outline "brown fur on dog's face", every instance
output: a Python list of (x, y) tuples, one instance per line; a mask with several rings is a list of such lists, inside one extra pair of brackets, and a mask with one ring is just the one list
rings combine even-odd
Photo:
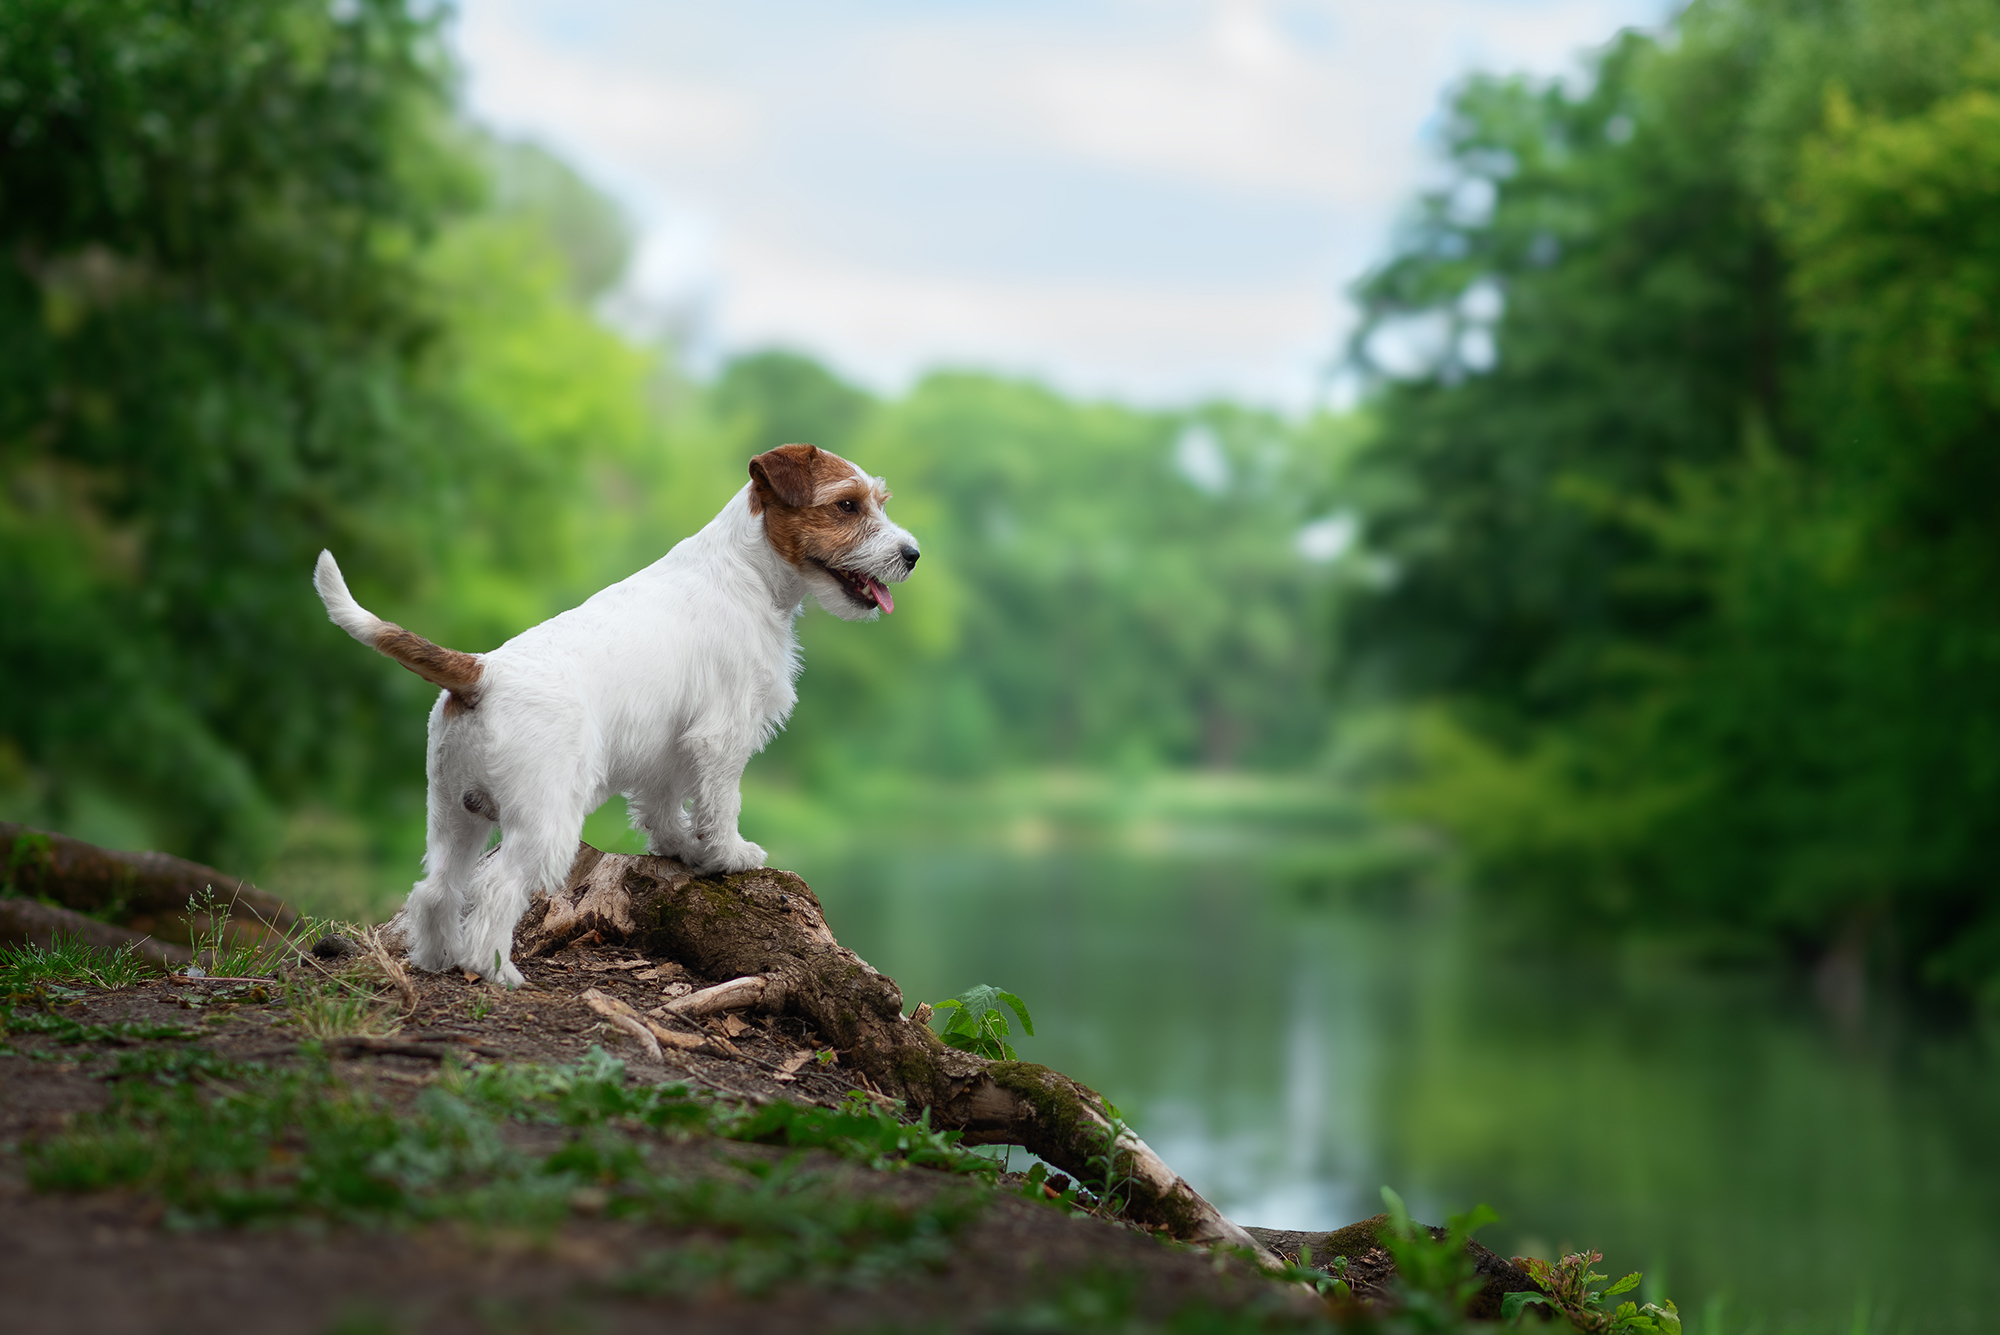
[(808, 444), (787, 444), (753, 458), (749, 463), (751, 512), (764, 516), (766, 539), (777, 554), (805, 574), (820, 604), (837, 615), (856, 620), (894, 609), (885, 585), (907, 578), (918, 553), (914, 538), (888, 520), (884, 507), (892, 495), (879, 479), (870, 478), (846, 459)]

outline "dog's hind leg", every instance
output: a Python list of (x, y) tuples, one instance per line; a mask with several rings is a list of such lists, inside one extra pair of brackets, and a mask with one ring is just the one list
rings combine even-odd
[(545, 812), (505, 827), (501, 845), (479, 864), (470, 913), (463, 925), (458, 964), (508, 988), (520, 987), (524, 978), (511, 960), (514, 928), (537, 890), (559, 886), (575, 858), (583, 820), (582, 812), (565, 812), (552, 817)]
[(405, 936), (411, 962), (420, 969), (434, 972), (453, 966), (459, 955), (460, 921), (465, 895), (477, 871), (479, 859), (493, 827), (489, 819), (446, 797), (434, 782), (428, 815), (425, 860), (426, 875), (411, 891), (404, 910)]

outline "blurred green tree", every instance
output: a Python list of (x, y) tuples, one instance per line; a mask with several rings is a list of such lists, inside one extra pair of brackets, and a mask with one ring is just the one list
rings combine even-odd
[(97, 794), (146, 809), (157, 841), (205, 856), (243, 860), (269, 849), (277, 802), (329, 782), (355, 793), (380, 771), (361, 740), (411, 695), (328, 653), (316, 609), (299, 596), (314, 550), (329, 541), (411, 565), (424, 560), (412, 504), (437, 493), (460, 459), (410, 442), (448, 438), (416, 379), (437, 324), (415, 261), (425, 236), (471, 196), (474, 183), (440, 138), (446, 88), (434, 23), (392, 0), (333, 7), (307, 0), (157, 5), (146, 0), (22, 0), (0, 10), (0, 417), (0, 641), (9, 687), (0, 700), (0, 745), (13, 787), (37, 789), (35, 805), (58, 816)]
[[(1301, 555), (1296, 536), (1328, 503), (1343, 429), (1218, 404), (1179, 413), (1075, 402), (1038, 385), (965, 371), (926, 376), (905, 397), (869, 407), (851, 439), (852, 456), (898, 489), (892, 512), (926, 544), (919, 577), (898, 594), (914, 612), (863, 632), (809, 618), (802, 631), (813, 680), (773, 759), (824, 779), (855, 766), (963, 776), (1004, 767), (1205, 765), (1295, 768), (1317, 759), (1326, 744), (1322, 615), (1327, 569)], [(738, 416), (750, 385), (817, 384), (793, 371), (769, 377), (764, 362), (755, 379), (731, 367), (716, 392)], [(1200, 440), (1229, 474), (1219, 487), (1198, 486), (1176, 463), (1187, 439)], [(782, 420), (783, 406), (754, 409), (759, 420)]]
[(1561, 919), (1647, 923), (1733, 949), (1858, 954), (1958, 993), (2000, 996), (2000, 786), (1995, 777), (2000, 536), (1990, 517), (1996, 474), (2000, 186), (1991, 118), (2000, 6), (1742, 1), (1695, 4), (1674, 22), (1670, 41), (1628, 33), (1606, 50), (1588, 91), (1479, 78), (1456, 98), (1448, 143), (1458, 179), (1426, 199), (1396, 257), (1360, 288), (1368, 313), (1356, 358), (1387, 371), (1376, 399), (1381, 431), (1353, 478), (1370, 550), (1388, 577), (1346, 599), (1342, 658), (1349, 688), (1438, 703), (1415, 731), (1428, 768), (1401, 800), (1457, 831), (1486, 882)]

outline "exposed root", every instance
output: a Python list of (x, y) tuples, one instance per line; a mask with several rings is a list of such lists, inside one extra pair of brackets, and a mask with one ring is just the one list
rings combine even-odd
[[(526, 958), (546, 955), (585, 935), (640, 948), (649, 958), (674, 960), (702, 976), (731, 980), (675, 1000), (653, 1013), (664, 1018), (755, 1008), (805, 1019), (860, 1083), (915, 1110), (929, 1108), (935, 1125), (961, 1130), (969, 1144), (1019, 1144), (1080, 1181), (1105, 1183), (1127, 1217), (1184, 1241), (1240, 1247), (1276, 1263), (1260, 1242), (1217, 1211), (1117, 1119), (1100, 1095), (1056, 1071), (1027, 1062), (994, 1062), (948, 1047), (920, 1020), (902, 1015), (903, 997), (895, 983), (837, 942), (810, 887), (791, 873), (763, 869), (719, 877), (699, 877), (673, 858), (607, 855), (584, 845), (564, 889), (536, 901), (517, 929), (516, 954)], [(643, 1025), (652, 1049), (687, 1042), (592, 989), (583, 999), (626, 1033)]]
[(765, 1002), (769, 980), (761, 976), (747, 976), (696, 991), (668, 1002), (663, 1008), (667, 1013), (679, 1016), (701, 1017), (728, 1011), (757, 1008)]
[(626, 1003), (593, 988), (585, 991), (578, 998), (613, 1026), (635, 1038), (655, 1062), (665, 1061), (661, 1043), (650, 1025)]

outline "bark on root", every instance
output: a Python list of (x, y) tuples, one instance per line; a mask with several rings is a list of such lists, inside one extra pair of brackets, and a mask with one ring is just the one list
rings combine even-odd
[(809, 1022), (850, 1068), (911, 1109), (930, 1108), (934, 1125), (961, 1130), (968, 1144), (1018, 1144), (1087, 1185), (1108, 1182), (1128, 1217), (1183, 1241), (1238, 1246), (1272, 1260), (1263, 1243), (1222, 1215), (1168, 1167), (1144, 1141), (1114, 1119), (1101, 1095), (1056, 1071), (1034, 1063), (990, 1061), (946, 1046), (925, 1024), (905, 1018), (900, 988), (836, 940), (813, 891), (794, 873), (765, 869), (716, 877), (697, 876), (669, 857), (609, 855), (583, 844), (561, 891), (538, 898), (516, 930), (516, 955), (528, 958), (546, 955), (589, 933), (680, 962), (703, 977), (738, 980), (759, 976), (763, 985), (739, 990), (758, 1010), (795, 1015)]
[(0, 898), (0, 945), (52, 947), (60, 940), (76, 940), (96, 948), (112, 952), (129, 946), (136, 958), (162, 972), (187, 965), (193, 957), (186, 947), (162, 943), (70, 910), (23, 898)]
[(104, 849), (77, 839), (0, 821), (0, 887), (17, 895), (51, 900), (80, 914), (113, 915), (134, 935), (185, 945), (191, 942), (188, 903), (211, 891), (217, 908), (228, 915), (231, 931), (257, 939), (296, 928), (299, 916), (276, 897), (243, 880), (207, 866), (156, 852), (124, 852)]

